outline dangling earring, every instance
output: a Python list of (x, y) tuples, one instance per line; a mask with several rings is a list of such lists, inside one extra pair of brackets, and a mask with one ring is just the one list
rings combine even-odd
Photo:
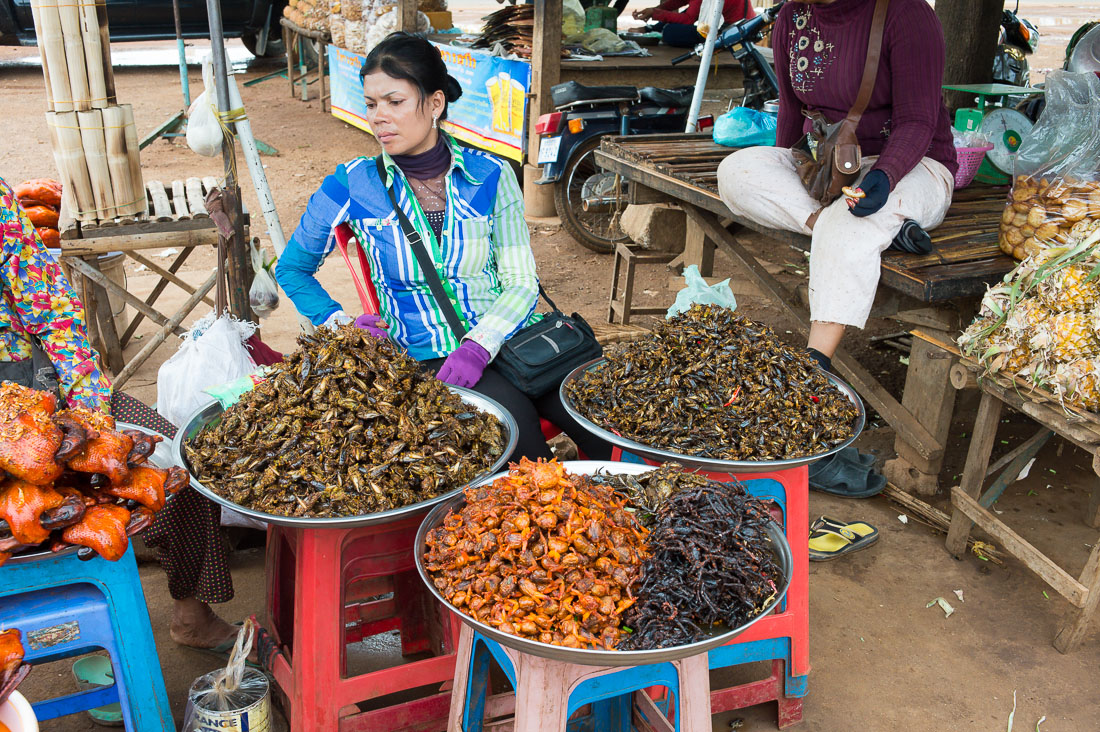
[(432, 127), (433, 129), (437, 129), (438, 125), (438, 116), (433, 116), (433, 122)]

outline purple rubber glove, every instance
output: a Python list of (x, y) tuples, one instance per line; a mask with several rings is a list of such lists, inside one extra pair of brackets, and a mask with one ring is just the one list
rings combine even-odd
[(459, 347), (447, 357), (437, 373), (436, 378), (445, 383), (460, 387), (472, 388), (479, 381), (490, 359), (490, 355), (483, 347), (472, 341), (463, 341)]
[(371, 314), (364, 314), (357, 317), (354, 322), (355, 326), (366, 331), (375, 338), (384, 339), (388, 339), (388, 332), (384, 329), (388, 329), (388, 325), (379, 315)]

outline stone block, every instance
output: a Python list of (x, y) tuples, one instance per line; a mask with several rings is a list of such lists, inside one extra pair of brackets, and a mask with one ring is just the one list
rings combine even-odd
[(621, 227), (636, 245), (648, 250), (678, 253), (684, 251), (686, 231), (686, 216), (682, 209), (664, 204), (628, 205), (621, 216)]

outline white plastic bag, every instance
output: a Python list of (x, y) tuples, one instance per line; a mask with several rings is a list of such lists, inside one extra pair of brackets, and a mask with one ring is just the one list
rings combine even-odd
[(251, 259), (254, 272), (254, 278), (249, 292), (250, 306), (257, 316), (261, 318), (267, 318), (279, 305), (278, 287), (269, 269), (277, 262), (275, 256), (268, 257), (265, 251), (258, 241), (254, 240), (251, 246)]
[(666, 320), (687, 311), (695, 304), (722, 306), (734, 311), (737, 306), (734, 294), (730, 287), (728, 278), (713, 285), (708, 285), (705, 279), (700, 275), (697, 265), (692, 264), (685, 268), (683, 274), (686, 286), (678, 292), (674, 303), (667, 312)]
[(182, 729), (186, 732), (220, 729), (240, 729), (267, 730), (272, 727), (269, 681), (263, 671), (246, 666), (247, 658), (253, 645), (258, 626), (250, 617), (242, 626), (230, 655), (228, 665), (196, 679), (189, 691)]
[(196, 323), (184, 337), (184, 341), (177, 352), (160, 367), (157, 381), (158, 395), (157, 410), (159, 414), (179, 427), (203, 404), (211, 398), (203, 390), (208, 387), (224, 383), (248, 374), (256, 368), (244, 342), (255, 332), (255, 324), (240, 321), (227, 315), (217, 318), (211, 313)]
[(579, 0), (563, 0), (563, 40), (571, 42), (584, 35), (585, 17), (585, 9)]
[[(704, 40), (708, 34), (711, 22), (717, 9), (716, 4), (724, 7), (724, 0), (703, 0), (696, 23), (695, 23), (697, 30)], [(719, 31), (724, 24), (724, 18), (719, 16), (718, 25)]]
[(188, 146), (195, 152), (204, 156), (211, 157), (220, 153), (223, 142), (223, 132), (217, 117), (216, 97), (214, 87), (212, 62), (207, 56), (202, 63), (204, 90), (192, 104), (188, 111), (188, 116), (186, 137)]

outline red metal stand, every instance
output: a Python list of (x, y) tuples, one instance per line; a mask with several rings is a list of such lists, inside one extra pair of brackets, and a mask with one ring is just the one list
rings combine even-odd
[[(268, 664), (278, 686), (287, 698), (291, 731), (433, 732), (446, 728), (458, 635), (458, 620), (435, 601), (416, 574), (413, 550), (415, 535), (423, 516), (419, 515), (386, 524), (348, 529), (304, 529), (270, 526), (267, 547), (267, 604), (270, 633), (277, 649)], [(400, 632), (402, 656), (432, 652), (432, 657), (350, 677), (347, 673), (347, 645), (393, 629)], [(428, 695), (409, 701), (405, 694), (402, 701), (361, 713), (358, 704), (419, 687), (436, 687)]]

